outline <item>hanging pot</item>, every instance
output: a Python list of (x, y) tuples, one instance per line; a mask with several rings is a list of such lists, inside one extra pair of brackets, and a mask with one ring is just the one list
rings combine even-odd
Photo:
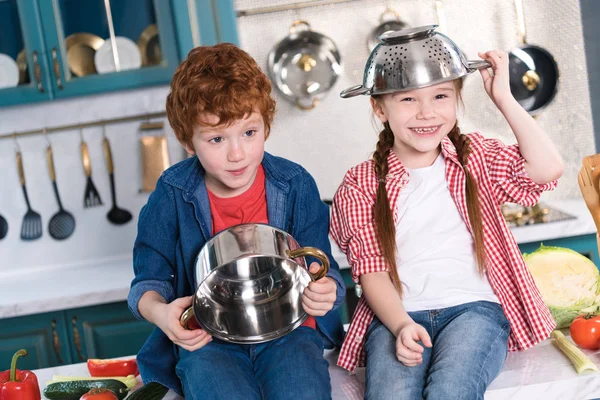
[(559, 72), (557, 64), (553, 56), (545, 49), (538, 46), (527, 44), (522, 0), (515, 0), (515, 5), (518, 23), (518, 30), (520, 46), (510, 51), (509, 56), (510, 90), (520, 105), (532, 115), (536, 115), (554, 99), (558, 89)]
[(382, 35), (387, 32), (401, 30), (409, 27), (410, 26), (401, 20), (399, 14), (394, 10), (388, 7), (383, 13), (380, 18), (380, 23), (369, 35), (367, 40), (367, 44), (369, 51), (372, 51), (379, 42), (378, 37)]
[[(339, 52), (335, 44), (329, 37), (311, 30), (309, 23), (305, 21), (295, 21), (290, 28), (290, 34), (276, 45), (268, 55), (268, 73), (277, 90), (288, 100), (296, 105), (299, 109), (309, 110), (315, 107), (320, 99), (332, 88), (342, 71)], [(306, 29), (301, 29), (302, 25)]]

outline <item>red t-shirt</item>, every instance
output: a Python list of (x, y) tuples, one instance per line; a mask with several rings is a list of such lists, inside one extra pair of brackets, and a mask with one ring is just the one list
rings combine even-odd
[[(265, 183), (265, 176), (263, 166), (259, 165), (255, 179), (251, 187), (245, 192), (237, 196), (226, 198), (222, 198), (218, 197), (208, 190), (211, 213), (213, 223), (212, 227), (213, 235), (232, 226), (244, 223), (268, 223), (267, 205)], [(313, 316), (310, 316), (302, 325), (311, 327), (316, 330), (316, 322)]]

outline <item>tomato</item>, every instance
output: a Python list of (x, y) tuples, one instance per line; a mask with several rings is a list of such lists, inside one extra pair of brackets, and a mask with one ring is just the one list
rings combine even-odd
[(81, 395), (80, 400), (118, 400), (118, 397), (111, 391), (104, 388), (96, 388), (91, 390), (82, 396)]
[(574, 342), (581, 348), (595, 350), (600, 348), (600, 315), (594, 315), (589, 314), (577, 316), (570, 326), (570, 335)]
[(88, 359), (87, 364), (88, 369), (92, 377), (122, 377), (130, 375), (139, 375), (137, 363), (135, 359), (119, 360), (91, 359)]

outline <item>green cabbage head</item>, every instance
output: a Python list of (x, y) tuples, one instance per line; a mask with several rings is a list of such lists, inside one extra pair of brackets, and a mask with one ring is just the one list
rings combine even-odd
[(523, 254), (524, 258), (538, 288), (556, 323), (558, 328), (567, 328), (577, 316), (582, 314), (597, 312), (600, 305), (600, 274), (595, 264), (588, 258), (570, 249), (542, 245), (539, 249), (529, 254)]

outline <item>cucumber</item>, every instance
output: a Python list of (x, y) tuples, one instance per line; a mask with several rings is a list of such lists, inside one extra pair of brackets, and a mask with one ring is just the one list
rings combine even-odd
[(141, 388), (131, 393), (127, 400), (162, 400), (167, 393), (168, 392), (168, 388), (159, 383), (155, 382), (150, 382)]
[(111, 391), (121, 400), (127, 396), (128, 392), (127, 386), (122, 381), (111, 379), (99, 379), (97, 380), (85, 380), (58, 382), (54, 382), (48, 385), (44, 390), (44, 396), (50, 400), (79, 400), (81, 396), (94, 388), (104, 388)]

